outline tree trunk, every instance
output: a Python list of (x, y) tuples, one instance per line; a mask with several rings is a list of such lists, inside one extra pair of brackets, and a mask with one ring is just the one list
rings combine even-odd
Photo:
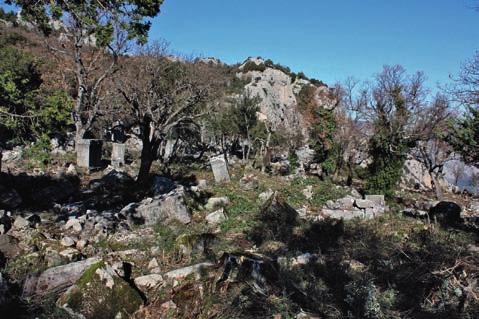
[(352, 186), (353, 178), (353, 164), (354, 158), (350, 155), (348, 158), (348, 162), (347, 164), (348, 168), (348, 172), (347, 181), (346, 182), (347, 186)]
[(443, 196), (443, 194), (441, 186), (438, 179), (434, 173), (430, 173), (432, 181), (432, 186), (434, 191), (435, 191), (437, 201), (438, 200), (442, 200)]
[(75, 133), (75, 148), (76, 150), (77, 143), (83, 139), (86, 133), (86, 131), (81, 122), (81, 120), (76, 120), (78, 121), (75, 121), (76, 132)]
[(137, 178), (137, 184), (141, 184), (145, 183), (148, 179), (151, 167), (154, 160), (154, 158), (151, 150), (151, 146), (149, 142), (149, 140), (146, 144), (144, 140), (143, 142), (143, 146), (141, 154), (140, 167), (139, 172)]

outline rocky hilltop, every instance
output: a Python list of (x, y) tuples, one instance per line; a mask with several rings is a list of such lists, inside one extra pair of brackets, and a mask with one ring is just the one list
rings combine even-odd
[(305, 86), (314, 86), (315, 90), (315, 99), (318, 106), (328, 109), (334, 108), (337, 102), (331, 95), (330, 89), (324, 84), (317, 81), (314, 83), (304, 77), (299, 77), (283, 66), (273, 64), (271, 61), (258, 57), (254, 58), (250, 57), (239, 66), (238, 78), (251, 80), (245, 87), (248, 92), (253, 96), (258, 96), (261, 100), (259, 117), (267, 121), (273, 130), (281, 130), (285, 131), (292, 136), (299, 133), (307, 140), (309, 136), (309, 130), (310, 124), (305, 119), (301, 108), (298, 101), (298, 95)]

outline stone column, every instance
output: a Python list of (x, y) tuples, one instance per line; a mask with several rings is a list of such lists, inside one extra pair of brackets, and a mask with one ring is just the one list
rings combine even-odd
[(210, 162), (215, 179), (216, 183), (229, 182), (230, 178), (226, 161), (225, 160), (223, 155), (218, 156), (210, 158)]
[(117, 168), (121, 168), (125, 163), (125, 153), (126, 147), (124, 143), (112, 143), (111, 164), (113, 167)]
[(101, 159), (102, 153), (102, 148), (103, 140), (85, 139), (77, 141), (76, 147), (77, 157), (77, 166), (80, 167), (89, 169), (96, 168), (100, 168), (102, 165)]

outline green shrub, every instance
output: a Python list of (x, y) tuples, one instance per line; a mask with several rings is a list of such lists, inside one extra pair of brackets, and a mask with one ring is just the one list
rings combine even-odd
[(31, 168), (38, 165), (42, 168), (46, 167), (50, 164), (52, 159), (51, 154), (51, 150), (50, 139), (47, 134), (43, 134), (31, 147), (27, 148), (23, 154), (23, 158), (28, 161), (28, 166)]
[(252, 71), (256, 71), (263, 72), (266, 70), (266, 67), (264, 63), (262, 63), (258, 64), (252, 61), (248, 61), (243, 67), (242, 72), (245, 73)]

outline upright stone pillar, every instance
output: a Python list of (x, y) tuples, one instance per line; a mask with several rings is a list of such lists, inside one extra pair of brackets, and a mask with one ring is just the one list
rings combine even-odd
[(225, 160), (223, 155), (219, 156), (210, 158), (210, 162), (215, 179), (216, 183), (229, 182), (230, 178), (226, 161)]
[(78, 140), (76, 145), (77, 159), (77, 166), (80, 167), (89, 169), (100, 168), (102, 165), (101, 159), (102, 153), (102, 146), (103, 142), (102, 140), (88, 139)]
[(118, 168), (124, 166), (125, 162), (125, 153), (126, 147), (124, 143), (112, 143), (111, 164), (113, 167)]

